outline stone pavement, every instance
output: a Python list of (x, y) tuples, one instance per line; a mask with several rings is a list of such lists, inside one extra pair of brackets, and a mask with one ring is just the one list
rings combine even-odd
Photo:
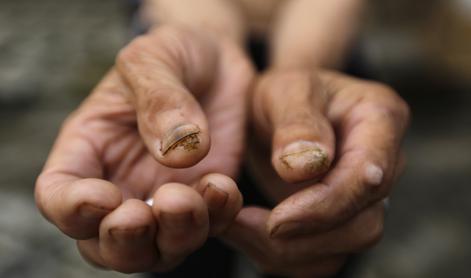
[[(0, 277), (54, 277), (122, 277), (127, 276), (113, 272), (97, 270), (84, 263), (75, 249), (75, 245), (41, 217), (35, 208), (32, 194), (35, 177), (39, 172), (64, 117), (79, 103), (112, 63), (115, 54), (128, 38), (128, 19), (122, 2), (114, 0), (90, 0), (72, 1), (50, 0), (0, 0)], [(370, 252), (360, 258), (352, 277), (372, 278), (407, 277), (415, 278), (438, 277), (466, 277), (471, 269), (471, 185), (471, 85), (431, 70), (433, 63), (406, 59), (400, 63), (386, 64), (387, 59), (375, 59), (389, 55), (376, 51), (388, 48), (391, 36), (370, 39), (365, 49), (376, 50), (374, 57), (370, 57), (377, 75), (396, 87), (411, 104), (414, 118), (405, 142), (408, 161), (405, 173), (393, 193), (383, 241)]]
[(94, 277), (98, 278), (119, 277), (128, 277), (128, 275), (96, 269), (83, 262), (75, 248), (75, 242), (68, 239), (40, 216), (35, 207), (33, 197), (33, 189), (34, 181), (42, 166), (62, 120), (79, 103), (110, 65), (117, 50), (125, 43), (127, 38), (126, 19), (122, 3), (112, 0), (93, 1), (89, 0), (73, 1), (48, 0), (42, 1), (24, 0), (14, 1), (0, 0), (0, 191), (0, 278), (17, 278)]

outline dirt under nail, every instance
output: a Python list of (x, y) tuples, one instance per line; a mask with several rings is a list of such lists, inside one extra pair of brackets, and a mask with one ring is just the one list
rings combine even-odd
[(163, 155), (167, 154), (170, 151), (178, 148), (182, 148), (186, 151), (190, 151), (195, 150), (197, 149), (200, 142), (198, 134), (199, 132), (191, 134), (190, 134), (180, 139), (172, 144), (164, 150), (163, 151)]

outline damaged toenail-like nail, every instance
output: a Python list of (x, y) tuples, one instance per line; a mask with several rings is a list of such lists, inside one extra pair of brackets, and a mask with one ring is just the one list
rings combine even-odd
[(326, 152), (315, 143), (307, 141), (299, 141), (289, 145), (284, 149), (283, 153), (279, 158), (280, 160), (287, 169), (302, 169), (308, 173), (319, 173), (323, 172), (327, 170), (329, 166), (328, 156)]
[(200, 144), (199, 135), (200, 131), (199, 127), (193, 124), (185, 124), (176, 127), (165, 135), (161, 143), (161, 147), (160, 152), (161, 150), (162, 155), (166, 155), (170, 151), (177, 148), (182, 148), (187, 151), (196, 150), (198, 147), (199, 142)]

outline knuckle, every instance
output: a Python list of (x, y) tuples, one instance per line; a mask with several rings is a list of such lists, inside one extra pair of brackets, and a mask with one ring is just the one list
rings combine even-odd
[(130, 63), (138, 61), (144, 57), (143, 53), (153, 53), (158, 54), (157, 49), (166, 52), (172, 51), (174, 49), (181, 50), (180, 48), (184, 45), (189, 34), (189, 31), (184, 29), (184, 28), (165, 25), (154, 29), (148, 33), (137, 37), (134, 39), (127, 45), (119, 51), (116, 57), (116, 64), (119, 66), (125, 66)]
[(141, 54), (142, 49), (149, 43), (149, 35), (142, 35), (137, 37), (133, 40), (126, 46), (119, 51), (116, 57), (116, 64), (119, 65), (125, 65), (138, 59)]
[(402, 118), (401, 112), (396, 105), (392, 103), (372, 101), (368, 101), (363, 104), (362, 109), (364, 111), (368, 111), (371, 116), (370, 119), (375, 120), (381, 122), (394, 122), (398, 119)]
[(83, 118), (85, 114), (83, 110), (85, 109), (81, 107), (79, 107), (68, 115), (64, 120), (61, 125), (60, 130), (63, 131), (76, 127), (82, 123)]
[(391, 117), (402, 119), (408, 121), (410, 114), (410, 110), (409, 106), (405, 100), (399, 96), (399, 95), (393, 88), (388, 85), (382, 83), (372, 82), (368, 82), (364, 89), (366, 95), (365, 102), (374, 110), (379, 114), (385, 115)]

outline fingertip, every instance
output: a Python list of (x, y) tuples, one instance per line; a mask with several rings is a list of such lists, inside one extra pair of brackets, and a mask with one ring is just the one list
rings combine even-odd
[(122, 200), (122, 195), (118, 188), (110, 182), (98, 179), (81, 179), (64, 186), (54, 197), (55, 198), (47, 209), (49, 217), (58, 227), (63, 232), (73, 238), (78, 239), (88, 239), (98, 235), (98, 229), (101, 221), (105, 217), (120, 205)]
[(207, 207), (202, 198), (194, 189), (184, 184), (176, 183), (168, 183), (161, 186), (155, 193), (153, 197), (153, 204), (152, 208), (154, 215), (158, 218), (162, 212), (175, 215), (191, 213), (197, 225), (207, 223), (208, 219)]
[(239, 190), (236, 183), (230, 177), (220, 174), (213, 173), (204, 176), (200, 181), (195, 188), (202, 196), (208, 208), (210, 220), (210, 235), (214, 236), (223, 232), (228, 227), (242, 207), (243, 200), (242, 195)]
[(126, 273), (140, 272), (152, 269), (155, 264), (158, 257), (157, 251), (154, 244), (156, 225), (151, 209), (143, 201), (135, 199), (129, 199), (109, 215), (104, 218), (100, 226), (99, 249), (101, 255), (106, 265), (115, 270)]
[(133, 230), (141, 230), (142, 227), (152, 229), (154, 228), (154, 220), (151, 208), (144, 202), (140, 200), (136, 199), (128, 199), (120, 206), (110, 214), (104, 218), (100, 226), (100, 232), (104, 234), (110, 234), (105, 231), (118, 230), (126, 230), (124, 229)]
[(162, 262), (166, 264), (173, 264), (180, 261), (192, 252), (204, 244), (207, 238), (209, 230), (209, 220), (207, 208), (202, 198), (194, 189), (183, 184), (175, 183), (169, 183), (160, 187), (154, 195), (153, 213), (157, 220), (159, 227), (156, 240), (160, 253)]
[(229, 177), (225, 175), (216, 173), (212, 173), (204, 176), (197, 185), (196, 190), (202, 195), (208, 206), (208, 208), (221, 209), (227, 205), (233, 207), (241, 207), (243, 200), (242, 194), (241, 194), (235, 181)]

